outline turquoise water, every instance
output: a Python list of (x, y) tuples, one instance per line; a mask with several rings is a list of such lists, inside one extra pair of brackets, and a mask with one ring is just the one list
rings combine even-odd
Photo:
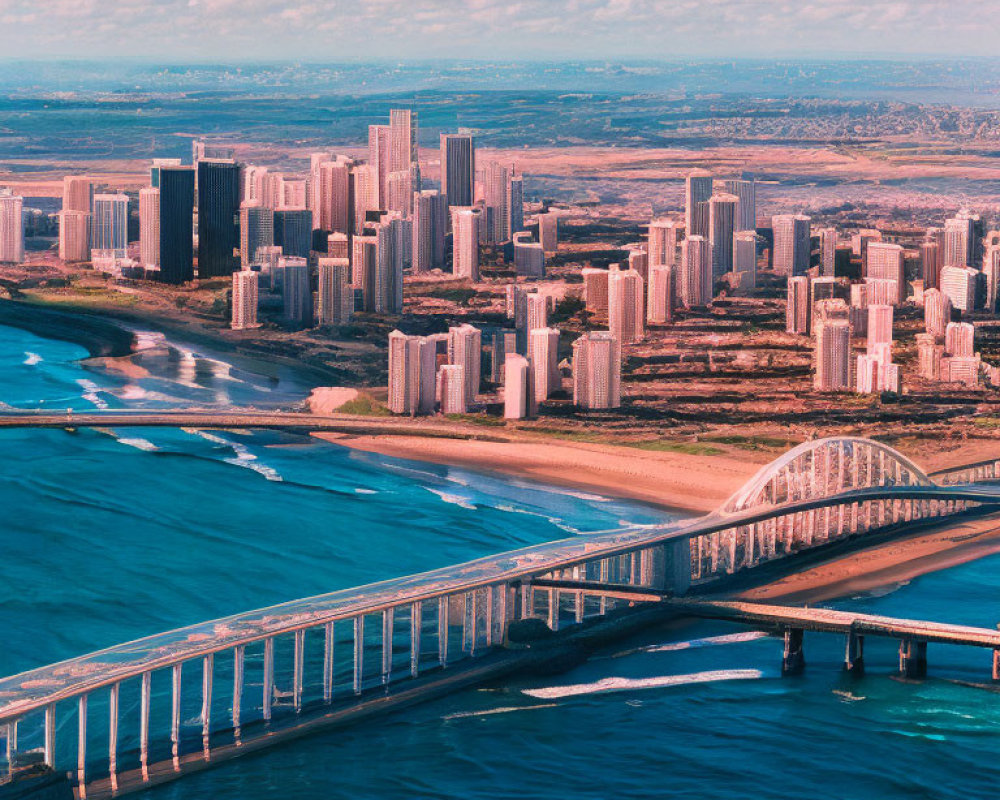
[[(989, 653), (930, 646), (931, 680), (911, 686), (892, 679), (897, 655), (893, 643), (870, 641), (866, 651), (867, 677), (855, 680), (841, 674), (842, 640), (820, 635), (806, 638), (807, 673), (798, 679), (779, 677), (780, 643), (741, 628), (708, 622), (652, 631), (604, 651), (562, 676), (516, 680), (443, 699), (382, 720), (319, 735), (149, 791), (149, 798), (583, 798), (632, 797), (731, 798), (973, 798), (993, 796), (1000, 777), (1000, 695), (958, 683), (989, 678)], [(0, 433), (0, 539), (4, 579), (0, 584), (0, 673), (5, 675), (158, 631), (288, 599), (436, 567), (527, 544), (669, 516), (639, 505), (488, 477), (471, 472), (364, 455), (298, 437), (260, 433), (244, 435), (120, 429), (113, 432), (11, 431)], [(290, 374), (273, 380), (188, 348), (152, 341), (142, 361), (150, 374), (132, 378), (82, 364), (83, 349), (0, 327), (0, 402), (23, 408), (248, 403), (286, 407), (301, 399), (304, 388)], [(991, 626), (1000, 620), (998, 559), (990, 558), (836, 605), (887, 613)], [(619, 677), (619, 691), (601, 691), (596, 680)]]

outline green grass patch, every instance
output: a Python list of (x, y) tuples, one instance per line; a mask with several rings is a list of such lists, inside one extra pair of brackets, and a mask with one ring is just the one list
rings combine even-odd
[(985, 416), (981, 417), (977, 417), (972, 420), (973, 424), (978, 427), (988, 429), (996, 429), (1000, 428), (1000, 417), (992, 416)]
[(724, 454), (723, 450), (710, 444), (699, 442), (677, 442), (658, 440), (648, 440), (650, 441), (627, 442), (622, 444), (639, 449), (651, 451), (676, 452), (690, 455), (711, 456)]
[(375, 416), (380, 417), (391, 416), (391, 413), (385, 405), (380, 403), (367, 393), (359, 393), (357, 397), (345, 403), (335, 410), (339, 413), (366, 416)]
[(729, 445), (746, 450), (777, 449), (785, 449), (797, 445), (799, 442), (775, 437), (763, 437), (732, 435), (722, 435), (718, 436), (704, 437), (699, 441)]

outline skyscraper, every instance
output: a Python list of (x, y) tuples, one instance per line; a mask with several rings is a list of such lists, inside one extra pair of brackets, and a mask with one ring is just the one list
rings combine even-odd
[(975, 307), (976, 285), (980, 275), (976, 270), (962, 266), (944, 266), (941, 271), (941, 290), (949, 299), (953, 308), (963, 313), (973, 311)]
[(709, 220), (709, 238), (712, 248), (712, 271), (713, 279), (717, 279), (733, 269), (733, 246), (739, 198), (732, 194), (715, 194), (708, 200)]
[(850, 389), (850, 331), (848, 322), (840, 318), (826, 321), (817, 327), (815, 338), (814, 371), (814, 388), (819, 391), (842, 391)]
[(808, 276), (794, 276), (787, 279), (786, 332), (803, 335), (808, 334), (811, 328), (811, 313), (810, 282)]
[(928, 239), (920, 244), (920, 253), (922, 276), (924, 283), (924, 290), (932, 288), (939, 288), (941, 263), (941, 249), (938, 241)]
[(456, 207), (451, 209), (453, 237), (453, 275), (464, 277), (474, 282), (479, 282), (479, 228), (481, 221), (481, 215), (478, 209)]
[(231, 327), (235, 330), (240, 330), (257, 327), (258, 295), (258, 285), (259, 277), (258, 273), (250, 271), (238, 271), (233, 274), (232, 297), (232, 316)]
[(123, 250), (127, 248), (128, 197), (123, 194), (96, 194), (93, 199), (93, 206), (90, 241), (91, 250)]
[(159, 188), (160, 182), (160, 171), (161, 167), (173, 167), (182, 165), (182, 159), (178, 158), (153, 158), (150, 170), (150, 188)]
[(240, 208), (240, 261), (242, 269), (248, 269), (251, 264), (257, 263), (257, 255), (260, 248), (274, 246), (274, 210), (258, 204), (248, 203), (243, 203)]
[(820, 274), (825, 277), (834, 277), (835, 273), (836, 256), (836, 252), (838, 240), (838, 235), (836, 230), (832, 228), (824, 228), (819, 231), (820, 241)]
[(533, 375), (534, 393), (535, 399), (540, 402), (544, 401), (555, 391), (561, 388), (561, 378), (558, 367), (558, 346), (560, 333), (557, 329), (545, 327), (530, 329), (528, 346), (530, 363)]
[(649, 224), (647, 249), (650, 266), (662, 265), (673, 266), (676, 262), (677, 236), (677, 225), (672, 219), (655, 219)]
[(394, 413), (412, 415), (433, 412), (435, 394), (436, 346), (434, 342), (419, 336), (408, 336), (395, 329), (389, 336), (389, 379), (388, 408)]
[(545, 276), (545, 253), (541, 243), (532, 241), (530, 233), (521, 231), (514, 234), (513, 243), (514, 265), (518, 275), (531, 278), (540, 278)]
[[(154, 270), (159, 269), (160, 242), (160, 190), (156, 188), (142, 188), (139, 193), (140, 239), (140, 262), (145, 270)], [(159, 170), (156, 177), (159, 181)]]
[(539, 240), (545, 253), (555, 253), (558, 249), (558, 215), (553, 210), (547, 213), (538, 215)]
[(491, 243), (503, 243), (512, 239), (511, 220), (511, 184), (512, 168), (497, 162), (489, 162), (484, 171), (484, 200), (487, 223), (487, 233), (486, 242)]
[(459, 364), (447, 364), (441, 366), (437, 372), (437, 394), (440, 398), (440, 409), (442, 414), (465, 414), (468, 410), (468, 399), (465, 392), (466, 379), (464, 366)]
[(508, 189), (509, 229), (509, 239), (515, 233), (524, 230), (524, 208), (523, 201), (524, 195), (523, 176), (517, 175), (510, 178)]
[(349, 322), (352, 316), (354, 307), (354, 293), (350, 279), (350, 262), (348, 258), (328, 257), (318, 259), (318, 321), (320, 325), (343, 325)]
[(744, 289), (753, 288), (756, 284), (757, 248), (757, 235), (755, 231), (741, 231), (734, 234), (733, 241), (733, 272), (746, 276), (741, 278), (740, 287)]
[(59, 258), (67, 263), (87, 261), (89, 257), (89, 243), (90, 213), (76, 210), (61, 210), (59, 214)]
[(274, 211), (273, 218), (273, 237), (274, 245), (281, 247), (285, 256), (307, 259), (309, 258), (312, 245), (312, 215), (310, 211), (304, 208), (298, 209), (282, 209)]
[(469, 134), (440, 134), (441, 181), (441, 193), (445, 196), (447, 205), (464, 207), (473, 205), (475, 201), (475, 150), (473, 136)]
[(802, 275), (809, 269), (810, 255), (810, 217), (803, 215), (777, 215), (772, 218), (772, 225), (774, 236), (774, 270), (777, 274), (787, 276)]
[(526, 327), (530, 334), (531, 330), (544, 328), (548, 328), (548, 319), (549, 301), (548, 296), (535, 292), (525, 294), (526, 306), (526, 314), (527, 318)]
[(302, 328), (313, 325), (313, 303), (308, 262), (303, 258), (286, 256), (279, 259), (278, 265), (283, 303), (283, 315), (286, 322), (292, 326)]
[(88, 214), (92, 211), (93, 189), (93, 182), (91, 178), (80, 176), (65, 176), (63, 182), (63, 201), (62, 210), (80, 211)]
[(375, 178), (375, 199), (377, 208), (385, 208), (385, 203), (387, 196), (387, 185), (388, 177), (392, 169), (390, 165), (391, 136), (390, 131), (390, 125), (369, 125), (368, 163)]
[(976, 225), (978, 217), (963, 210), (953, 218), (946, 220), (944, 228), (944, 243), (943, 266), (953, 266), (966, 267), (977, 263), (975, 255), (977, 247), (976, 234)]
[(345, 233), (337, 232), (333, 232), (327, 238), (327, 255), (331, 258), (339, 258), (350, 259), (349, 237)]
[(6, 189), (0, 189), (0, 263), (21, 263), (24, 259), (24, 234), (23, 211), (23, 198)]
[(893, 340), (893, 306), (873, 304), (868, 306), (867, 348), (870, 355), (876, 353), (878, 349), (883, 346), (891, 347)]
[(900, 304), (905, 301), (906, 293), (906, 286), (904, 276), (904, 255), (903, 248), (896, 244), (881, 243), (871, 242), (867, 248), (867, 262), (866, 277), (872, 279), (892, 280), (895, 284), (895, 296), (892, 304)]
[(713, 292), (712, 263), (712, 246), (704, 236), (696, 235), (685, 238), (681, 245), (680, 300), (687, 307), (704, 306), (712, 300)]
[(351, 169), (354, 164), (353, 160), (339, 155), (336, 159), (319, 164), (316, 170), (315, 202), (313, 209), (313, 227), (321, 230), (345, 234), (352, 232), (350, 226), (353, 216), (353, 210), (351, 206), (350, 177)]
[(200, 160), (198, 166), (198, 273), (200, 278), (230, 275), (240, 266), (236, 255), (239, 251), (239, 165), (233, 161)]
[(722, 182), (724, 191), (738, 198), (738, 203), (735, 224), (735, 232), (756, 231), (756, 188), (754, 179), (729, 179)]
[(161, 167), (159, 175), (160, 185), (159, 215), (160, 219), (159, 234), (160, 249), (159, 258), (159, 279), (166, 283), (177, 285), (191, 280), (193, 276), (193, 251), (192, 218), (194, 198), (194, 170), (189, 167)]
[(448, 337), (448, 363), (454, 365), (462, 366), (465, 385), (465, 401), (467, 405), (475, 402), (480, 390), (481, 376), (482, 343), (481, 331), (477, 328), (468, 324), (449, 328)]
[(928, 334), (937, 337), (944, 336), (947, 324), (951, 321), (951, 299), (939, 289), (927, 289), (923, 294), (925, 329)]
[(608, 310), (608, 298), (609, 270), (594, 268), (584, 268), (581, 272), (584, 284), (584, 299), (586, 310), (593, 314), (606, 314)]
[(592, 331), (584, 334), (573, 343), (572, 371), (574, 404), (581, 408), (591, 410), (620, 408), (621, 355), (619, 343), (610, 331)]
[(974, 349), (975, 327), (970, 323), (961, 323), (949, 322), (946, 327), (945, 338), (945, 355), (953, 357), (970, 357), (974, 355)]
[(535, 393), (532, 384), (533, 375), (530, 363), (524, 356), (514, 353), (506, 353), (504, 367), (504, 417), (508, 419), (524, 419), (534, 415), (536, 408)]
[(446, 196), (436, 190), (425, 190), (413, 195), (413, 234), (412, 257), (414, 271), (420, 273), (444, 268), (448, 205)]
[(412, 165), (417, 163), (417, 113), (407, 109), (391, 109), (389, 127), (390, 146), (389, 159), (389, 173), (409, 170)]
[(647, 298), (647, 320), (651, 323), (665, 323), (673, 321), (674, 294), (673, 283), (674, 267), (662, 265), (654, 265), (649, 268), (649, 276)]
[(643, 306), (644, 283), (638, 273), (632, 270), (609, 272), (608, 297), (609, 330), (620, 345), (630, 344), (642, 339), (645, 334)]
[(710, 176), (691, 174), (686, 177), (685, 214), (686, 237), (701, 236), (708, 239), (710, 235), (708, 202), (713, 192), (713, 180)]

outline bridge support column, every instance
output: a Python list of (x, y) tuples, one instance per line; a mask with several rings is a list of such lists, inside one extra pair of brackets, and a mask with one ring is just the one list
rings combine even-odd
[(924, 678), (927, 673), (927, 642), (918, 640), (902, 640), (900, 644), (899, 657), (899, 669), (902, 676), (906, 678), (915, 679)]
[(801, 673), (805, 666), (803, 645), (804, 631), (800, 628), (786, 628), (784, 632), (784, 648), (782, 666), (782, 675), (793, 675)]
[(993, 650), (992, 668), (992, 680), (995, 682), (1000, 682), (1000, 648), (998, 648)]
[(850, 673), (856, 675), (862, 675), (864, 672), (864, 636), (852, 632), (847, 635), (846, 643), (845, 662), (845, 670)]

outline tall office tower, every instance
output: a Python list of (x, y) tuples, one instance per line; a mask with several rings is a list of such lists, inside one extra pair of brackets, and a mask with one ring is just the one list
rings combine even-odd
[(810, 259), (810, 217), (803, 215), (777, 215), (772, 218), (772, 225), (774, 237), (773, 265), (775, 273), (786, 276), (802, 275), (808, 270)]
[(388, 407), (393, 413), (414, 415), (433, 412), (435, 398), (436, 346), (434, 341), (418, 336), (408, 336), (395, 329), (389, 336), (389, 380)]
[(441, 185), (441, 193), (445, 196), (447, 205), (463, 207), (473, 205), (475, 201), (475, 149), (473, 136), (469, 134), (440, 134)]
[(674, 294), (673, 285), (673, 267), (662, 265), (650, 266), (647, 297), (647, 322), (652, 323), (667, 323), (673, 321)]
[(477, 328), (468, 324), (449, 328), (447, 343), (447, 358), (449, 364), (462, 366), (465, 380), (465, 400), (468, 405), (474, 403), (480, 391), (481, 377), (482, 344), (481, 331)]
[(509, 229), (509, 233), (508, 238), (512, 238), (513, 234), (524, 229), (524, 201), (523, 176), (511, 176), (508, 189)]
[(516, 353), (516, 331), (505, 329), (494, 329), (490, 337), (490, 381), (496, 385), (502, 385), (504, 381), (504, 363), (506, 355)]
[(560, 332), (556, 329), (545, 327), (530, 330), (528, 343), (529, 359), (533, 373), (534, 393), (535, 399), (540, 402), (544, 401), (554, 392), (561, 389), (561, 378), (558, 366), (558, 348)]
[(231, 275), (239, 266), (235, 253), (239, 250), (239, 165), (232, 161), (218, 161), (200, 160), (198, 166), (198, 273), (200, 278)]
[(838, 235), (836, 229), (832, 228), (824, 228), (819, 231), (820, 243), (820, 275), (827, 277), (833, 277), (835, 273), (836, 253), (838, 241)]
[(754, 179), (728, 179), (723, 182), (724, 191), (737, 197), (739, 202), (737, 210), (735, 231), (756, 231), (756, 188)]
[(808, 334), (811, 326), (810, 282), (808, 276), (794, 276), (787, 279), (786, 332), (797, 334)]
[(437, 372), (437, 394), (440, 399), (440, 410), (442, 414), (464, 414), (468, 412), (468, 401), (465, 391), (465, 369), (462, 365), (452, 364), (441, 365)]
[(420, 273), (444, 267), (448, 207), (446, 195), (432, 189), (413, 194), (413, 233), (412, 256), (414, 271)]
[(648, 253), (644, 250), (630, 250), (628, 258), (628, 269), (632, 270), (638, 273), (645, 283), (648, 278)]
[(756, 284), (757, 250), (757, 233), (749, 230), (736, 232), (733, 237), (733, 272), (746, 276), (741, 281), (740, 286), (745, 289), (753, 288)]
[(298, 209), (283, 209), (274, 211), (273, 218), (273, 237), (274, 245), (282, 247), (284, 255), (299, 258), (309, 258), (312, 245), (312, 214), (307, 208)]
[(343, 325), (348, 323), (352, 317), (354, 305), (354, 294), (350, 278), (350, 262), (348, 258), (340, 257), (318, 258), (318, 321), (320, 325)]
[(681, 301), (687, 308), (706, 305), (712, 300), (713, 292), (712, 265), (712, 246), (703, 236), (696, 235), (685, 238), (681, 245), (681, 264), (679, 294)]
[(532, 384), (533, 375), (530, 363), (524, 356), (508, 352), (505, 357), (504, 366), (504, 418), (509, 419), (524, 419), (534, 415), (536, 411), (535, 393)]
[(593, 410), (618, 408), (621, 404), (621, 353), (619, 343), (610, 331), (592, 331), (584, 334), (573, 343), (572, 367), (574, 404), (584, 409)]
[(353, 215), (350, 192), (350, 174), (354, 161), (340, 155), (336, 159), (318, 164), (314, 185), (313, 227), (321, 230), (346, 234), (351, 232), (350, 225)]
[(283, 300), (283, 316), (287, 323), (299, 327), (310, 327), (313, 322), (313, 303), (308, 262), (305, 258), (286, 256), (279, 259), (278, 270), (281, 275), (281, 288)]
[(527, 232), (516, 232), (513, 237), (513, 252), (515, 269), (518, 275), (531, 278), (540, 278), (545, 276), (545, 254), (542, 244), (531, 240), (531, 234)]
[(953, 308), (963, 313), (973, 311), (975, 307), (976, 285), (979, 275), (977, 271), (965, 266), (944, 266), (941, 271), (941, 290), (949, 299)]
[(350, 259), (349, 239), (346, 233), (336, 232), (330, 234), (327, 238), (327, 256), (330, 258), (337, 258)]
[(944, 336), (947, 324), (951, 321), (951, 299), (939, 289), (927, 289), (923, 294), (925, 329), (927, 334), (937, 337)]
[(159, 188), (160, 172), (160, 167), (176, 167), (182, 165), (182, 159), (178, 158), (153, 158), (150, 170), (150, 188)]
[(897, 305), (898, 289), (898, 283), (895, 279), (879, 278), (866, 278), (865, 281), (869, 303)]
[(491, 243), (503, 243), (512, 239), (510, 204), (511, 200), (511, 184), (512, 168), (497, 162), (489, 162), (484, 171), (484, 202), (487, 220), (487, 233), (486, 242)]
[(893, 306), (873, 304), (868, 306), (867, 348), (869, 356), (876, 353), (879, 347), (884, 346), (892, 347), (893, 339)]
[(708, 200), (709, 220), (709, 239), (712, 246), (712, 271), (713, 279), (717, 279), (733, 269), (733, 244), (736, 227), (737, 208), (739, 203), (739, 198), (731, 194), (715, 194)]
[(974, 339), (975, 329), (971, 323), (957, 323), (951, 322), (946, 325), (945, 340), (945, 354), (950, 357), (970, 357), (974, 355)]
[(941, 361), (944, 357), (944, 346), (938, 343), (936, 336), (926, 332), (926, 334), (917, 334), (916, 339), (918, 351), (918, 373), (921, 377), (931, 380), (940, 380), (941, 374)]
[(351, 283), (353, 288), (362, 290), (363, 304), (364, 311), (375, 312), (377, 301), (376, 291), (378, 264), (378, 237), (373, 234), (363, 236), (355, 236), (352, 241), (351, 270)]
[(271, 192), (274, 199), (273, 207), (277, 210), (286, 209), (307, 209), (309, 204), (309, 198), (308, 181), (303, 178), (291, 177), (283, 175), (274, 175), (273, 180), (273, 188)]
[(868, 297), (868, 288), (867, 284), (852, 284), (850, 288), (851, 294), (850, 300), (849, 317), (853, 334), (859, 336), (867, 336), (867, 308), (869, 304)]
[(713, 179), (709, 176), (695, 175), (687, 175), (686, 182), (685, 205), (685, 217), (686, 237), (701, 236), (707, 239), (710, 235), (708, 202), (713, 192)]
[(876, 243), (868, 244), (866, 277), (870, 279), (892, 280), (895, 284), (895, 296), (893, 301), (895, 305), (902, 304), (906, 297), (906, 287), (904, 275), (904, 255), (903, 248), (898, 244)]
[(364, 164), (353, 167), (350, 174), (353, 184), (353, 233), (358, 236), (362, 233), (365, 223), (373, 213), (381, 210), (378, 195), (378, 176), (374, 166)]
[(274, 210), (258, 204), (243, 203), (240, 208), (240, 264), (243, 269), (248, 269), (251, 264), (257, 263), (257, 253), (260, 247), (270, 247), (274, 245)]
[(983, 273), (986, 285), (985, 297), (986, 309), (991, 313), (996, 313), (1000, 294), (1000, 245), (993, 244), (988, 247), (983, 258)]
[(373, 288), (374, 306), (370, 307), (366, 294), (366, 310), (378, 313), (397, 314), (402, 313), (403, 301), (403, 274), (412, 240), (412, 227), (409, 222), (392, 215), (384, 215), (379, 223), (374, 226), (377, 243), (375, 281)]
[(257, 317), (258, 307), (258, 289), (259, 277), (258, 273), (247, 270), (233, 273), (232, 296), (232, 312), (231, 329), (240, 330), (258, 327)]
[(388, 168), (390, 173), (409, 170), (411, 166), (417, 163), (418, 159), (417, 143), (418, 139), (417, 128), (417, 113), (407, 109), (391, 109), (389, 127), (390, 147)]
[(278, 263), (283, 254), (281, 247), (271, 245), (270, 247), (261, 247), (256, 251), (254, 262), (260, 267), (259, 271), (262, 281), (266, 280), (268, 287), (273, 291), (280, 291), (278, 265)]
[(970, 266), (975, 263), (973, 259), (974, 243), (974, 219), (969, 215), (960, 214), (955, 217), (946, 220), (944, 228), (944, 250), (942, 258), (943, 266)]
[(384, 208), (390, 212), (397, 213), (403, 217), (409, 217), (412, 213), (414, 189), (413, 174), (410, 170), (393, 172), (388, 176), (386, 193), (386, 199), (383, 204)]
[(847, 321), (840, 319), (826, 321), (817, 328), (815, 338), (814, 374), (814, 388), (819, 391), (842, 391), (850, 389), (850, 329)]
[[(61, 210), (59, 214), (59, 258), (66, 263), (88, 261), (89, 253), (89, 239), (90, 217), (89, 212), (73, 210)], [(158, 241), (156, 254), (158, 256)]]
[(93, 181), (90, 177), (72, 176), (65, 176), (63, 183), (63, 201), (62, 210), (70, 210), (91, 213), (94, 191), (93, 190)]
[(24, 234), (23, 211), (23, 198), (7, 189), (0, 189), (0, 263), (21, 263), (24, 259)]
[(526, 327), (529, 332), (535, 329), (548, 328), (548, 322), (549, 300), (548, 296), (535, 292), (525, 294), (526, 304)]
[(376, 201), (379, 208), (386, 208), (385, 203), (387, 196), (387, 185), (388, 177), (391, 171), (390, 162), (391, 138), (389, 125), (381, 124), (377, 125), (369, 125), (368, 152), (368, 164), (373, 170), (375, 176), (376, 190)]
[(662, 218), (652, 220), (649, 226), (647, 243), (647, 248), (650, 266), (656, 266), (662, 265), (673, 266), (676, 262), (677, 236), (677, 223), (670, 219)]
[(478, 209), (456, 207), (451, 209), (453, 237), (453, 264), (452, 271), (454, 275), (467, 278), (474, 282), (479, 282), (479, 227), (481, 223), (481, 215)]
[(140, 262), (144, 269), (150, 270), (159, 269), (160, 237), (160, 190), (156, 188), (141, 188), (139, 194), (140, 240)]
[(189, 167), (160, 167), (159, 236), (160, 247), (158, 261), (160, 268), (158, 279), (165, 283), (177, 285), (191, 280), (193, 276), (193, 250), (192, 215), (194, 200), (194, 170)]
[(594, 268), (584, 268), (581, 272), (584, 284), (584, 299), (586, 310), (593, 314), (605, 314), (608, 310), (608, 304), (609, 270)]
[(273, 208), (275, 204), (271, 202), (269, 172), (267, 167), (247, 164), (243, 166), (243, 171), (241, 183), (241, 203), (258, 203)]
[(862, 264), (866, 264), (867, 252), (867, 247), (871, 242), (882, 242), (882, 231), (875, 229), (862, 229), (852, 234), (851, 241), (853, 254), (861, 260)]
[(122, 250), (127, 248), (128, 197), (123, 194), (95, 194), (93, 200), (93, 210), (91, 222), (90, 250)]
[(334, 160), (334, 154), (328, 151), (310, 153), (310, 168), (307, 186), (307, 201), (306, 205), (313, 213), (313, 227), (320, 230), (319, 210), (321, 199), (320, 166), (324, 163), (328, 163)]
[(555, 253), (558, 249), (558, 215), (553, 210), (547, 213), (538, 215), (539, 240), (545, 253)]
[(644, 283), (640, 275), (632, 270), (610, 272), (608, 289), (609, 293), (609, 329), (621, 345), (633, 343), (642, 339), (645, 335), (643, 297), (644, 299)]
[(920, 256), (924, 289), (939, 288), (941, 264), (941, 249), (937, 241), (926, 240), (920, 244)]

